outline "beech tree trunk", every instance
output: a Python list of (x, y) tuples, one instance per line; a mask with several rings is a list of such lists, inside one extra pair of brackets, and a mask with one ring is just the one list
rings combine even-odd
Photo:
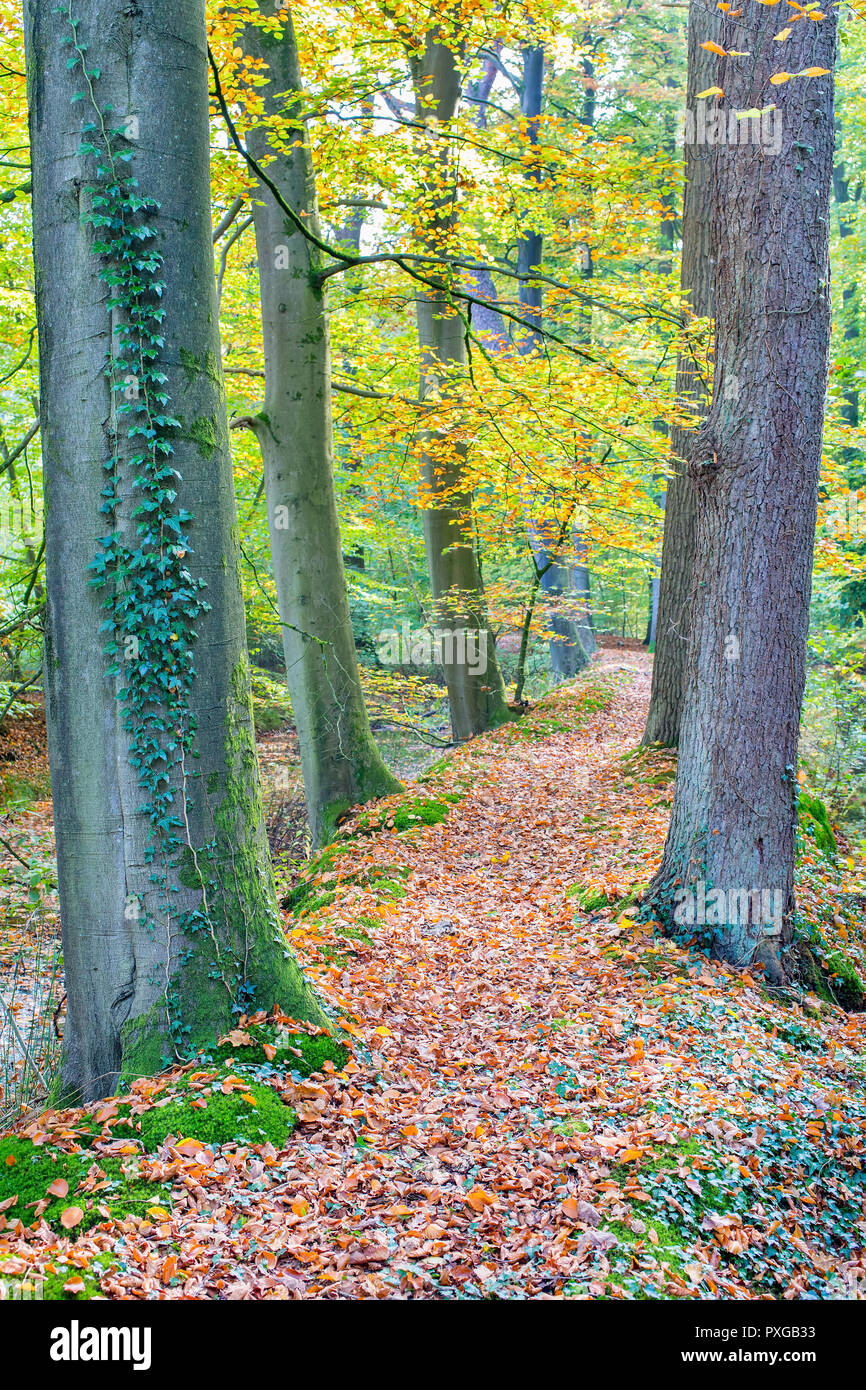
[[(267, 187), (259, 186), (254, 206), (265, 358), (265, 407), (254, 423), (263, 458), (271, 551), (292, 709), (299, 736), (306, 802), (314, 843), (327, 841), (336, 821), (350, 806), (400, 790), (400, 784), (385, 766), (374, 743), (362, 693), (348, 601), (334, 487), (329, 335), (323, 286), (316, 280), (322, 254), (298, 231)], [(261, 13), (285, 17), (281, 35), (248, 24), (243, 38), (246, 52), (268, 65), (269, 81), (255, 89), (266, 119), (281, 121), (276, 149), (268, 129), (251, 129), (247, 145), (288, 204), (316, 236), (319, 232), (314, 173), (306, 129), (292, 119), (302, 87), (293, 20), (272, 0), (261, 0)]]
[[(171, 410), (180, 422), (171, 456), (179, 505), (191, 512), (189, 565), (193, 580), (204, 578), (209, 609), (198, 620), (188, 717), (195, 732), (191, 764), (169, 764), (174, 813), (185, 825), (181, 849), (152, 858), (152, 830), (118, 695), (126, 677), (107, 675), (104, 592), (93, 588), (90, 564), (112, 522), (100, 513), (115, 404), (105, 370), (118, 312), (106, 313), (108, 293), (87, 215), (96, 160), (80, 150), (81, 124), (94, 114), (72, 96), (85, 85), (80, 72), (67, 69), (69, 25), (45, 0), (25, 0), (45, 496), (47, 610), (45, 685), (67, 996), (62, 1091), (86, 1101), (111, 1093), (122, 1078), (149, 1073), (227, 1030), (235, 1007), (280, 1006), (295, 1017), (325, 1022), (321, 1009), (290, 952), (280, 925), (260, 807), (235, 529), (235, 507), (216, 313), (211, 234), (207, 68), (203, 0), (178, 5), (171, 0), (75, 0), (79, 39), (88, 46), (100, 108), (109, 104), (141, 196), (157, 200), (152, 247), (162, 255), (164, 345), (159, 354)], [(135, 546), (134, 489), (115, 514), (115, 528)], [(156, 705), (153, 717), (178, 718), (175, 708)], [(194, 915), (202, 930), (180, 927)]]
[[(459, 742), (501, 723), (510, 717), (487, 610), (474, 535), (471, 492), (465, 480), (466, 444), (457, 431), (444, 431), (433, 419), (447, 399), (456, 405), (464, 383), (466, 364), (464, 321), (448, 298), (447, 274), (442, 276), (442, 291), (417, 287), (416, 308), (421, 365), (420, 399), (429, 402), (430, 427), (425, 429), (423, 407), (419, 415), (424, 443), (423, 480), (429, 503), (423, 510), (425, 545), (433, 596), (435, 627), (444, 634), (442, 665), (449, 696), (453, 737)], [(418, 151), (424, 163), (425, 205), (421, 249), (437, 257), (447, 253), (457, 214), (457, 192), (449, 144), (438, 131), (455, 115), (461, 90), (457, 57), (451, 47), (429, 34), (422, 55), (409, 59), (416, 102), (416, 121), (431, 124)]]
[[(704, 929), (714, 952), (738, 966), (760, 961), (773, 979), (782, 979), (792, 927), (797, 745), (803, 685), (830, 329), (828, 219), (834, 136), (833, 94), (836, 12), (816, 22), (797, 21), (780, 55), (790, 73), (813, 67), (828, 70), (828, 76), (797, 76), (784, 85), (769, 85), (781, 65), (775, 11), (756, 6), (722, 23), (721, 46), (749, 50), (750, 60), (721, 59), (716, 81), (726, 94), (724, 106), (743, 111), (775, 104), (781, 121), (779, 146), (756, 141), (716, 146), (711, 189), (715, 264), (716, 370), (711, 409), (691, 452), (689, 472), (695, 483), (696, 525), (694, 603), (673, 812), (661, 867), (647, 897), (660, 920), (687, 933)], [(714, 893), (712, 917), (694, 915), (703, 894)]]
[[(663, 541), (654, 632), (655, 643), (650, 704), (643, 742), (675, 747), (679, 740), (685, 672), (689, 648), (689, 613), (692, 594), (695, 541), (695, 493), (685, 463), (694, 436), (691, 432), (675, 426), (671, 431), (672, 473), (666, 488)], [(699, 46), (705, 41), (718, 41), (721, 13), (707, 8), (702, 0), (691, 0), (688, 21), (688, 66), (684, 155), (686, 177), (682, 224), (681, 286), (689, 295), (691, 314), (704, 319), (713, 315), (712, 290), (714, 265), (711, 238), (711, 185), (715, 144), (705, 143), (706, 126), (702, 116), (713, 100), (698, 103), (697, 94), (716, 84), (717, 56)], [(685, 351), (678, 355), (676, 385), (678, 400), (689, 410), (702, 415), (708, 406), (707, 385), (695, 356)], [(701, 125), (697, 120), (700, 105)]]
[[(560, 530), (553, 518), (544, 517), (532, 530), (532, 546), (537, 569), (542, 572), (540, 584), (547, 601), (549, 626), (554, 634), (548, 642), (553, 674), (560, 679), (571, 679), (586, 666), (596, 646), (589, 605), (589, 577), (586, 565), (571, 566), (550, 550), (550, 542)], [(530, 45), (522, 50), (521, 114), (529, 153), (538, 145), (544, 90), (545, 52), (543, 45)], [(517, 283), (522, 316), (534, 327), (523, 333), (519, 343), (520, 353), (527, 354), (540, 352), (543, 303), (542, 283), (522, 279)], [(518, 275), (525, 276), (541, 271), (544, 246), (542, 233), (527, 224), (522, 230), (518, 241), (517, 258)], [(591, 319), (583, 315), (579, 340), (587, 342), (591, 334)], [(537, 163), (527, 162), (527, 177), (537, 182), (542, 173)], [(581, 555), (584, 548), (579, 535), (573, 537)], [(588, 264), (583, 273), (586, 279), (592, 274)], [(558, 550), (571, 548), (567, 543)]]

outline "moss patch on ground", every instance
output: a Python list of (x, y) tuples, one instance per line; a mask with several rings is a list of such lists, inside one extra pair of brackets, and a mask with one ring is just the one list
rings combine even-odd
[(10, 1275), (4, 1271), (4, 1261), (0, 1258), (0, 1284), (5, 1285), (5, 1300), (10, 1301), (85, 1301), (101, 1296), (101, 1280), (110, 1272), (118, 1267), (118, 1260), (111, 1254), (107, 1252), (96, 1256), (85, 1268), (75, 1265), (67, 1265), (60, 1257), (55, 1261), (56, 1272), (47, 1274), (42, 1278), (40, 1274), (24, 1275)]
[(349, 836), (371, 835), (386, 829), (393, 829), (399, 833), (442, 823), (446, 819), (450, 805), (462, 799), (459, 793), (446, 793), (437, 798), (404, 796), (397, 806), (380, 811), (365, 812), (356, 819), (348, 832)]
[(368, 888), (380, 897), (395, 899), (402, 898), (406, 892), (403, 880), (409, 876), (410, 869), (397, 864), (379, 864), (354, 869), (344, 846), (331, 845), (325, 851), (308, 862), (282, 901), (282, 906), (298, 917), (306, 917), (331, 905), (336, 901), (338, 887), (351, 885)]
[(141, 1115), (139, 1137), (148, 1151), (152, 1152), (170, 1136), (194, 1139), (211, 1147), (233, 1142), (252, 1144), (272, 1143), (277, 1150), (284, 1147), (297, 1119), (295, 1112), (281, 1101), (271, 1087), (254, 1083), (224, 1092), (218, 1080), (215, 1089), (196, 1090), (162, 1104), (158, 1103)]
[(801, 791), (798, 800), (798, 817), (801, 831), (812, 839), (820, 851), (828, 857), (834, 857), (837, 851), (836, 838), (831, 826), (826, 806), (819, 798)]
[(273, 1022), (260, 1025), (248, 1025), (237, 1030), (215, 1048), (211, 1054), (215, 1060), (232, 1066), (272, 1064), (307, 1076), (327, 1069), (328, 1062), (338, 1071), (344, 1067), (350, 1055), (348, 1049), (326, 1033), (313, 1034), (292, 1031)]
[[(170, 1206), (169, 1188), (151, 1181), (141, 1172), (138, 1158), (108, 1157), (87, 1152), (69, 1153), (47, 1145), (37, 1146), (24, 1137), (10, 1136), (0, 1141), (0, 1203), (13, 1196), (17, 1199), (4, 1211), (8, 1218), (19, 1218), (26, 1226), (37, 1221), (36, 1204), (48, 1201), (41, 1217), (56, 1231), (81, 1232), (107, 1219), (123, 1219), (131, 1215), (145, 1216), (149, 1206)], [(81, 1212), (81, 1217), (67, 1228), (62, 1220), (63, 1213), (74, 1208)]]

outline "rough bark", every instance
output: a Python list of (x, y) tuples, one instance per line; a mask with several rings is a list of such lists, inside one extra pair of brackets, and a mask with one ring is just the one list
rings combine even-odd
[[(150, 828), (117, 693), (123, 679), (107, 675), (102, 594), (91, 586), (89, 565), (109, 524), (99, 511), (113, 407), (105, 367), (113, 334), (91, 228), (83, 221), (93, 176), (90, 157), (79, 153), (82, 105), (70, 105), (81, 75), (67, 70), (66, 19), (42, 0), (25, 0), (45, 496), (47, 612), (45, 683), (67, 997), (62, 1089), (87, 1101), (112, 1092), (120, 1076), (144, 1074), (225, 1030), (235, 1004), (280, 1005), (295, 1016), (324, 1021), (319, 1005), (291, 955), (281, 932), (260, 808), (236, 541), (234, 497), (216, 321), (210, 212), (207, 73), (203, 0), (179, 6), (166, 0), (77, 0), (75, 12), (98, 77), (99, 102), (111, 103), (116, 124), (135, 114), (139, 132), (128, 141), (141, 194), (158, 199), (155, 246), (163, 258), (164, 347), (161, 354), (173, 411), (180, 421), (172, 457), (179, 503), (192, 513), (190, 569), (206, 581), (209, 611), (199, 618), (189, 715), (197, 724), (194, 765), (172, 770), (175, 812), (185, 820), (184, 848), (165, 863), (166, 885), (157, 887), (148, 853)], [(192, 935), (177, 926), (185, 912), (201, 912), (206, 928)], [(127, 499), (115, 520), (129, 538), (136, 533)]]
[[(265, 401), (255, 426), (263, 457), (271, 554), (292, 708), (299, 736), (306, 803), (314, 843), (326, 841), (338, 817), (353, 805), (400, 790), (400, 784), (385, 767), (372, 738), (361, 687), (349, 608), (334, 488), (329, 333), (323, 289), (317, 278), (319, 252), (291, 222), (268, 188), (260, 186), (254, 206), (265, 361)], [(317, 236), (319, 231), (314, 172), (306, 130), (299, 124), (272, 141), (268, 128), (250, 130), (249, 152), (262, 164), (284, 200)], [(268, 81), (255, 89), (266, 120), (291, 116), (302, 87), (297, 48), (291, 16), (272, 0), (261, 0), (262, 15), (285, 15), (280, 35), (248, 24), (243, 37), (246, 53), (268, 65)]]
[[(420, 435), (424, 442), (423, 481), (429, 500), (423, 511), (425, 545), (434, 603), (434, 626), (445, 634), (442, 665), (449, 696), (453, 737), (459, 742), (507, 720), (509, 712), (488, 616), (474, 535), (471, 492), (465, 480), (466, 444), (457, 431), (445, 434), (435, 425), (425, 429), (423, 403), (420, 415)], [(428, 34), (423, 53), (410, 61), (418, 122), (434, 121), (420, 148), (425, 208), (420, 239), (422, 249), (439, 256), (447, 250), (457, 222), (457, 194), (449, 144), (439, 132), (455, 114), (460, 97), (460, 73), (454, 48)], [(447, 276), (443, 278), (441, 291), (420, 289), (415, 300), (421, 365), (420, 400), (430, 400), (433, 414), (441, 410), (441, 400), (458, 401), (466, 369), (465, 327), (448, 296)]]
[(713, 235), (717, 258), (715, 279), (716, 369), (711, 409), (692, 451), (689, 471), (695, 482), (696, 526), (694, 602), (673, 811), (661, 868), (647, 896), (663, 923), (701, 930), (687, 908), (699, 904), (701, 891), (714, 893), (713, 918), (704, 924), (713, 952), (739, 966), (760, 961), (775, 980), (783, 977), (786, 945), (792, 934), (797, 744), (803, 684), (829, 341), (828, 219), (833, 150), (833, 77), (837, 17), (795, 23), (782, 55), (789, 72), (818, 66), (831, 74), (769, 85), (780, 64), (775, 14), (757, 6), (722, 26), (721, 46), (749, 50), (748, 64), (726, 57), (717, 78), (733, 110), (760, 109), (775, 101), (782, 122), (779, 150), (758, 143), (717, 145), (712, 178)]
[[(643, 742), (675, 747), (679, 740), (685, 670), (689, 644), (688, 616), (692, 592), (695, 539), (694, 488), (685, 464), (694, 435), (678, 426), (671, 429), (672, 475), (667, 483), (661, 565), (655, 621), (655, 644), (650, 705)], [(712, 317), (713, 252), (711, 242), (710, 192), (715, 145), (699, 142), (687, 124), (684, 148), (685, 179), (682, 227), (681, 286), (689, 295), (691, 315), (702, 318)], [(720, 14), (700, 0), (691, 0), (688, 19), (688, 67), (686, 113), (696, 113), (698, 93), (716, 84), (717, 56), (700, 47), (704, 41), (718, 41)], [(707, 389), (697, 360), (689, 351), (678, 354), (676, 386), (678, 400), (689, 410), (702, 415), (708, 406)]]

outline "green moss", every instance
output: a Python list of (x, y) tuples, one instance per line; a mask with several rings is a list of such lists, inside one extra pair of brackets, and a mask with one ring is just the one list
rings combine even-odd
[[(155, 1003), (150, 1010), (143, 1014), (127, 1020), (121, 1026), (122, 1070), (118, 1089), (122, 1089), (138, 1078), (155, 1074), (164, 1068), (167, 1063), (168, 1033), (168, 1021), (164, 1006)], [(66, 1103), (74, 1104), (74, 1097), (64, 1097)]]
[(444, 800), (419, 798), (408, 799), (398, 807), (394, 814), (393, 821), (395, 830), (401, 832), (424, 825), (430, 826), (444, 822), (448, 812), (448, 806)]
[(306, 1076), (323, 1071), (327, 1062), (331, 1062), (336, 1070), (340, 1070), (346, 1063), (350, 1055), (346, 1047), (326, 1033), (291, 1032), (274, 1024), (246, 1025), (241, 1031), (253, 1038), (252, 1044), (243, 1044), (237, 1047), (228, 1042), (220, 1044), (208, 1053), (217, 1061), (235, 1067), (242, 1065), (260, 1065), (271, 1060), (264, 1050), (265, 1045), (277, 1049), (271, 1063), (275, 1066), (285, 1066), (288, 1070), (297, 1071)]
[(344, 798), (329, 803), (321, 808), (319, 837), (320, 843), (326, 846), (332, 842), (340, 825), (352, 808), (352, 802)]
[[(98, 1207), (103, 1206), (109, 1210), (112, 1218), (121, 1220), (130, 1215), (145, 1216), (148, 1206), (170, 1206), (170, 1190), (141, 1176), (138, 1160), (94, 1155), (90, 1152), (68, 1153), (47, 1145), (37, 1147), (27, 1138), (12, 1136), (0, 1142), (0, 1202), (15, 1194), (18, 1199), (6, 1215), (20, 1218), (26, 1226), (37, 1219), (30, 1204), (48, 1198), (49, 1204), (42, 1217), (56, 1232), (64, 1231), (60, 1218), (66, 1209), (78, 1206), (85, 1214), (72, 1230), (83, 1231), (105, 1220)], [(102, 1185), (98, 1191), (79, 1190), (95, 1165), (104, 1176), (98, 1180)], [(48, 1187), (59, 1178), (68, 1184), (68, 1193), (62, 1197), (49, 1196)]]
[(187, 387), (192, 384), (201, 370), (201, 360), (196, 354), (184, 347), (181, 347), (179, 353), (181, 366), (185, 374)]
[(380, 813), (372, 812), (359, 816), (352, 826), (351, 836), (372, 835), (382, 830), (392, 828), (400, 833), (427, 825), (439, 824), (447, 818), (449, 801), (460, 798), (438, 799), (405, 797), (395, 809), (389, 809)]
[(866, 1002), (866, 988), (856, 969), (841, 951), (834, 951), (827, 956), (825, 964), (830, 978), (829, 982), (838, 1003), (847, 1010), (862, 1011)]
[(192, 1138), (212, 1147), (236, 1141), (251, 1144), (271, 1143), (278, 1149), (283, 1148), (296, 1122), (296, 1113), (282, 1102), (271, 1087), (251, 1083), (247, 1088), (224, 1094), (221, 1089), (189, 1092), (189, 1096), (171, 1100), (163, 1105), (156, 1104), (141, 1115), (139, 1136), (148, 1152), (153, 1152), (170, 1134), (180, 1138)]
[[(668, 1268), (682, 1278), (691, 1247), (677, 1228), (641, 1213), (639, 1219), (647, 1229), (643, 1232), (636, 1232), (624, 1222), (613, 1222), (603, 1228), (616, 1237), (619, 1246), (610, 1250), (609, 1259), (613, 1272), (610, 1282), (629, 1289), (628, 1271), (634, 1254), (638, 1252), (642, 1262), (651, 1261)], [(643, 1280), (640, 1290), (635, 1292), (638, 1298), (648, 1298), (652, 1296)]]
[(337, 876), (340, 885), (354, 884), (368, 887), (381, 897), (395, 900), (406, 896), (403, 880), (409, 876), (410, 869), (396, 864), (385, 864), (359, 869), (349, 868), (348, 846), (342, 843), (330, 845), (307, 863), (296, 881), (282, 900), (282, 906), (299, 917), (303, 917), (332, 904), (337, 899), (337, 890), (322, 882), (324, 875)]
[(217, 424), (213, 418), (203, 416), (193, 421), (189, 430), (189, 437), (196, 445), (203, 458), (210, 460), (219, 447), (219, 433)]
[[(55, 1257), (56, 1273), (40, 1277), (38, 1273), (30, 1276), (10, 1276), (4, 1272), (4, 1260), (0, 1256), (0, 1282), (7, 1285), (7, 1299), (27, 1301), (85, 1301), (101, 1296), (101, 1281), (105, 1275), (118, 1268), (118, 1260), (111, 1254), (106, 1252), (96, 1256), (86, 1268), (66, 1264), (60, 1257)], [(82, 1281), (84, 1287), (81, 1291), (68, 1290), (63, 1286), (74, 1281)]]
[(609, 905), (611, 900), (605, 890), (598, 890), (588, 886), (578, 883), (571, 886), (566, 892), (566, 896), (575, 899), (580, 910), (586, 912), (593, 912)]
[(798, 813), (800, 828), (813, 840), (820, 851), (828, 857), (834, 857), (837, 851), (837, 843), (829, 819), (825, 804), (817, 797), (801, 791), (798, 801)]

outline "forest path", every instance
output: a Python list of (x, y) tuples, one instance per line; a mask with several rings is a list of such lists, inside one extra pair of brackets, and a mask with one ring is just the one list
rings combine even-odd
[[(866, 1191), (861, 1164), (866, 1111), (866, 1019), (807, 998), (772, 998), (757, 979), (655, 935), (623, 900), (649, 878), (661, 855), (672, 790), (673, 757), (662, 750), (638, 750), (650, 684), (645, 656), (608, 648), (576, 682), (557, 689), (522, 719), (456, 750), (404, 795), (363, 810), (324, 859), (311, 865), (307, 912), (286, 918), (293, 945), (355, 1045), (346, 1066), (302, 1081), (278, 1061), (258, 1068), (300, 1117), (284, 1148), (231, 1145), (209, 1151), (190, 1138), (146, 1160), (151, 1178), (172, 1182), (171, 1207), (67, 1236), (12, 1223), (1, 1237), (26, 1266), (86, 1268), (96, 1254), (111, 1255), (101, 1292), (112, 1298), (281, 1299), (612, 1297), (688, 1298), (849, 1297), (866, 1287)], [(825, 861), (816, 861), (806, 911), (826, 923), (834, 880)], [(398, 833), (392, 821), (433, 798), (447, 818)]]
[[(621, 1006), (612, 996), (613, 972), (602, 948), (621, 931), (606, 914), (582, 919), (566, 891), (580, 880), (621, 894), (658, 853), (668, 803), (662, 798), (644, 841), (610, 812), (623, 772), (622, 759), (641, 739), (649, 690), (649, 666), (643, 653), (600, 652), (588, 684), (560, 688), (540, 706), (539, 718), (477, 740), (450, 757), (433, 797), (454, 787), (463, 793), (444, 823), (401, 835), (383, 830), (350, 863), (398, 866), (409, 874), (405, 899), (382, 903), (373, 889), (350, 887), (326, 913), (304, 921), (295, 934), (300, 954), (362, 1042), (346, 1083), (313, 1089), (280, 1176), (295, 1204), (281, 1242), (284, 1267), (264, 1281), (301, 1296), (521, 1296), (555, 1291), (612, 1238), (589, 1227), (573, 1240), (577, 1210), (595, 1222), (595, 1181), (575, 1150), (583, 1135), (571, 1132), (590, 1098), (606, 1094), (613, 1051), (619, 1064), (633, 1049), (619, 1039)], [(322, 945), (347, 947), (342, 928), (362, 925), (372, 944), (324, 966)], [(588, 690), (615, 692), (606, 707), (583, 710)]]
[[(351, 888), (328, 913), (333, 927), (377, 920), (370, 947), (324, 971), (320, 985), (354, 1019), (372, 1053), (338, 1108), (328, 1106), (317, 1134), (312, 1114), (300, 1130), (289, 1185), (310, 1211), (293, 1225), (292, 1242), (305, 1250), (299, 1288), (338, 1282), (342, 1296), (398, 1290), (418, 1294), (554, 1290), (575, 1263), (568, 1249), (577, 1199), (592, 1197), (592, 1186), (569, 1169), (568, 1122), (577, 1112), (557, 1091), (576, 1063), (571, 1021), (609, 1008), (609, 967), (600, 952), (606, 919), (575, 938), (575, 906), (565, 892), (579, 880), (626, 886), (618, 860), (622, 831), (609, 824), (602, 849), (596, 834), (574, 834), (585, 818), (604, 820), (611, 788), (622, 774), (620, 757), (640, 741), (649, 691), (649, 668), (643, 653), (600, 652), (592, 684), (616, 684), (610, 705), (574, 720), (584, 685), (559, 690), (542, 706), (546, 721), (536, 732), (532, 722), (475, 741), (447, 760), (442, 789), (469, 787), (443, 823), (405, 835), (383, 832), (375, 837), (374, 861), (408, 870), (407, 896), (396, 904), (379, 903), (374, 892)], [(599, 1054), (581, 1086), (603, 1084)]]
[[(756, 980), (658, 938), (623, 913), (622, 897), (649, 878), (660, 859), (672, 796), (673, 757), (664, 750), (638, 752), (651, 680), (645, 653), (607, 648), (579, 681), (554, 691), (524, 720), (457, 749), (418, 793), (460, 796), (443, 823), (400, 834), (388, 829), (347, 841), (345, 869), (384, 868), (407, 893), (396, 901), (381, 892), (381, 880), (338, 882), (336, 902), (295, 927), (296, 946), (359, 1043), (343, 1077), (288, 1091), (303, 1120), (270, 1181), (284, 1183), (283, 1219), (266, 1191), (255, 1202), (258, 1215), (232, 1243), (244, 1268), (225, 1284), (225, 1292), (252, 1294), (245, 1242), (273, 1234), (279, 1254), (273, 1267), (254, 1276), (255, 1296), (415, 1298), (578, 1296), (749, 1297), (758, 1277), (774, 1289), (844, 1287), (841, 1261), (826, 1254), (834, 1225), (814, 1206), (782, 1207), (774, 1226), (791, 1225), (790, 1244), (764, 1248), (740, 1215), (703, 1215), (708, 1192), (721, 1211), (757, 1200), (758, 1226), (769, 1225), (767, 1194), (743, 1181), (784, 1152), (793, 1113), (806, 1122), (839, 1095), (836, 1054), (766, 1047), (778, 1017)], [(741, 1137), (743, 1157), (718, 1189), (700, 1185)], [(863, 1034), (862, 1022), (842, 1016), (826, 1024), (843, 1048)], [(574, 886), (612, 901), (593, 911), (577, 911)], [(788, 1193), (804, 1183), (802, 1168), (775, 1178)], [(361, 927), (366, 944), (343, 934)], [(728, 1117), (743, 1114), (744, 1136)]]

